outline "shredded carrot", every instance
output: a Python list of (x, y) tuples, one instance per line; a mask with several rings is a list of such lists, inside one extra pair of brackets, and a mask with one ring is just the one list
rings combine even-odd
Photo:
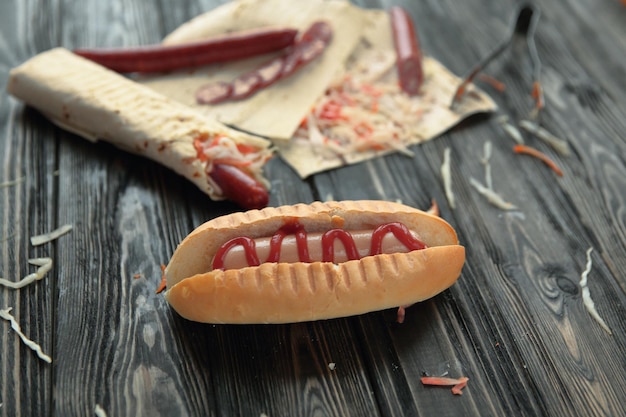
[(332, 99), (325, 102), (320, 110), (319, 116), (321, 119), (334, 120), (347, 120), (346, 116), (341, 114), (342, 110), (343, 104), (336, 100)]
[(458, 395), (462, 395), (462, 389), (466, 386), (469, 379), (468, 377), (455, 378), (441, 377), (422, 377), (421, 380), (422, 384), (426, 385), (443, 386), (452, 386), (451, 390), (453, 394)]
[(353, 127), (354, 132), (360, 137), (363, 138), (370, 136), (374, 130), (374, 127), (370, 124), (364, 121), (361, 121)]
[(404, 306), (399, 306), (397, 312), (397, 323), (401, 324), (403, 323), (405, 319), (406, 311)]
[(372, 85), (370, 84), (364, 83), (361, 85), (361, 89), (364, 93), (374, 97), (378, 97), (382, 96), (383, 92)]
[(250, 153), (255, 152), (259, 149), (255, 146), (246, 144), (239, 143), (235, 145), (240, 153), (241, 152), (243, 154), (248, 154)]
[(495, 89), (500, 92), (504, 92), (506, 89), (506, 85), (502, 82), (491, 76), (483, 73), (480, 73), (478, 77), (483, 81), (487, 83), (493, 87)]
[(526, 154), (532, 156), (539, 159), (547, 165), (559, 176), (563, 176), (563, 172), (561, 170), (554, 161), (553, 161), (546, 155), (540, 151), (534, 148), (524, 145), (519, 144), (515, 145), (513, 149), (515, 153)]
[(542, 88), (538, 80), (533, 83), (533, 87), (531, 95), (535, 99), (536, 103), (536, 109), (539, 110), (543, 108), (544, 106), (542, 90)]
[(439, 216), (440, 214), (439, 208), (438, 204), (434, 198), (432, 200), (431, 207), (426, 212), (435, 216)]
[(455, 103), (459, 102), (464, 94), (465, 94), (466, 88), (470, 81), (468, 80), (464, 80), (460, 86), (458, 88), (453, 98), (453, 103)]
[(166, 287), (166, 279), (165, 272), (166, 266), (163, 264), (161, 264), (160, 269), (161, 267), (162, 276), (160, 284), (156, 291), (156, 294), (158, 294), (162, 292)]
[(193, 144), (197, 154), (197, 159), (201, 160), (199, 161), (204, 161), (208, 160), (208, 158), (205, 154), (203, 150), (203, 142), (202, 138), (198, 137), (197, 136), (194, 140)]

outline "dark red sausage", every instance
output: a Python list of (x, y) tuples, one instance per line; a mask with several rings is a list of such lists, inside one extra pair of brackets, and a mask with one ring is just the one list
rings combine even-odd
[(266, 63), (256, 70), (261, 79), (261, 83), (258, 88), (264, 88), (274, 83), (281, 75), (282, 69), (284, 65), (284, 57), (279, 57)]
[(232, 93), (228, 99), (234, 100), (238, 100), (246, 98), (253, 94), (258, 88), (262, 82), (262, 78), (258, 73), (254, 72), (250, 72), (242, 75), (236, 79), (232, 82)]
[(316, 21), (303, 33), (300, 39), (300, 42), (309, 42), (319, 40), (327, 44), (332, 40), (332, 29), (328, 23), (324, 21)]
[[(243, 74), (231, 82), (232, 88), (232, 94), (219, 96), (211, 93), (218, 91), (214, 84), (208, 84), (200, 87), (196, 94), (198, 104), (216, 104), (223, 101), (244, 99), (279, 80), (289, 76), (305, 65), (314, 60), (323, 53), (332, 38), (332, 29), (329, 24), (323, 21), (317, 21), (312, 24), (293, 47), (284, 55), (274, 58), (254, 70)], [(203, 99), (207, 96), (213, 97), (210, 102)]]
[(227, 82), (217, 82), (215, 83), (209, 84), (200, 89), (196, 93), (196, 99), (197, 103), (202, 104), (213, 104), (227, 99), (231, 96), (233, 89), (232, 84)]
[(223, 196), (246, 209), (259, 209), (267, 206), (269, 199), (269, 194), (267, 189), (257, 180), (245, 172), (235, 166), (224, 164), (214, 164), (212, 170), (209, 174), (214, 181), (219, 185), (222, 190)]
[(160, 72), (241, 59), (275, 51), (285, 48), (293, 44), (298, 31), (290, 28), (264, 28), (260, 29), (235, 32), (202, 41), (177, 45), (154, 45), (130, 48), (90, 49), (77, 49), (73, 52), (115, 71), (124, 73), (137, 72), (143, 73)]
[(418, 38), (410, 16), (406, 10), (398, 6), (390, 7), (389, 11), (391, 22), (394, 42), (397, 58), (397, 67), (399, 82), (403, 91), (410, 95), (417, 95), (423, 82), (422, 55)]

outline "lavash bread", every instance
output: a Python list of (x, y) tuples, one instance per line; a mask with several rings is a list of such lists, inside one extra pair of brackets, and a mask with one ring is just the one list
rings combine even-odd
[[(7, 87), (8, 92), (41, 112), (54, 123), (90, 141), (105, 140), (124, 150), (150, 158), (168, 167), (191, 181), (212, 198), (218, 200), (223, 198), (211, 184), (202, 162), (197, 159), (193, 141), (200, 134), (222, 134), (236, 141), (267, 149), (269, 142), (232, 129), (123, 76), (79, 56), (64, 48), (55, 48), (37, 55), (11, 71)], [(266, 184), (265, 178), (256, 178)]]
[[(465, 248), (460, 246), (455, 232), (449, 224), (440, 218), (401, 204), (382, 201), (345, 201), (294, 205), (242, 212), (216, 218), (200, 226), (186, 237), (177, 248), (165, 271), (167, 286), (166, 298), (172, 307), (182, 316), (190, 320), (209, 323), (279, 323), (307, 321), (349, 316), (423, 301), (450, 287), (459, 277), (465, 258)], [(211, 270), (212, 258), (222, 244), (234, 237), (243, 236), (254, 238), (271, 236), (284, 224), (286, 218), (297, 219), (309, 233), (338, 228), (347, 230), (366, 229), (388, 222), (404, 222), (429, 248), (406, 253), (377, 255), (337, 264), (320, 262), (304, 263), (268, 263), (236, 270)]]

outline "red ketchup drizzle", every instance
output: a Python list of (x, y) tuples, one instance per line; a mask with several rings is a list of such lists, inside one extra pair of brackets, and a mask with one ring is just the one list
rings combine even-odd
[(258, 266), (260, 263), (256, 251), (256, 246), (254, 240), (248, 237), (237, 237), (228, 241), (221, 246), (216, 255), (213, 262), (213, 269), (223, 269), (224, 258), (230, 249), (236, 246), (240, 245), (244, 247), (245, 256), (249, 266)]
[(294, 234), (296, 238), (296, 244), (298, 251), (299, 259), (303, 262), (311, 262), (308, 249), (307, 240), (307, 234), (302, 225), (297, 220), (293, 219), (290, 220), (273, 235), (270, 241), (270, 250), (266, 262), (278, 262), (280, 257), (280, 251), (282, 242), (285, 236), (290, 234)]
[(356, 247), (356, 245), (350, 233), (342, 229), (332, 229), (322, 234), (322, 242), (323, 262), (334, 262), (334, 243), (335, 239), (339, 239), (343, 243), (346, 253), (347, 258), (350, 260), (357, 260), (361, 258)]
[[(266, 262), (274, 263), (279, 262), (282, 242), (284, 237), (291, 234), (295, 235), (299, 258), (301, 262), (311, 262), (307, 242), (307, 234), (303, 226), (295, 219), (289, 219), (270, 239), (270, 250)], [(404, 224), (397, 222), (381, 224), (373, 231), (372, 236), (369, 256), (382, 254), (383, 239), (389, 232), (410, 251), (424, 249), (428, 246), (412, 235), (408, 228)], [(322, 262), (334, 262), (334, 245), (335, 239), (339, 239), (344, 246), (347, 258), (351, 260), (357, 260), (361, 258), (353, 238), (348, 231), (341, 229), (330, 229), (322, 235)], [(245, 255), (249, 266), (260, 266), (260, 261), (257, 255), (254, 239), (247, 237), (236, 237), (223, 244), (217, 252), (213, 261), (213, 269), (224, 269), (224, 260), (229, 250), (234, 247), (240, 245), (244, 248)]]
[(393, 222), (380, 225), (374, 231), (372, 235), (370, 254), (370, 256), (382, 254), (382, 245), (383, 239), (388, 233), (392, 233), (396, 239), (404, 245), (410, 251), (423, 249), (427, 248), (425, 244), (411, 234), (407, 226), (398, 222)]

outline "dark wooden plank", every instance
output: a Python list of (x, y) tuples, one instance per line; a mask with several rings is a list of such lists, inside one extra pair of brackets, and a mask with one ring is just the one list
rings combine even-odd
[[(57, 151), (54, 128), (47, 124), (41, 116), (32, 110), (24, 112), (22, 104), (2, 93), (0, 97), (0, 125), (3, 133), (0, 148), (1, 183), (18, 180), (15, 185), (0, 188), (0, 210), (2, 217), (0, 224), (0, 277), (16, 281), (36, 270), (28, 264), (28, 259), (39, 257), (56, 258), (56, 245), (50, 244), (34, 248), (29, 241), (30, 236), (50, 231), (56, 227), (57, 197), (55, 156)], [(19, 340), (10, 328), (9, 323), (3, 320), (0, 324), (2, 331), (0, 370), (0, 392), (1, 414), (10, 416), (29, 415), (49, 415), (51, 410), (53, 368), (39, 358)], [(44, 280), (19, 290), (0, 288), (0, 309), (12, 307), (12, 313), (27, 336), (40, 344), (44, 353), (53, 355), (54, 349), (55, 273), (55, 267)], [(31, 10), (28, 5), (19, 5), (8, 3), (1, 5), (3, 18), (0, 51), (0, 85), (4, 86), (8, 77), (8, 69), (25, 59), (33, 53), (36, 44), (43, 44), (47, 41), (40, 33), (50, 29), (50, 22), (42, 22), (37, 33), (27, 36), (24, 29), (28, 23)]]
[[(176, 315), (156, 292), (161, 269), (179, 241), (194, 227), (211, 218), (237, 209), (232, 204), (212, 202), (187, 182), (154, 163), (121, 152), (106, 144), (93, 145), (60, 130), (5, 95), (0, 97), (0, 159), (0, 182), (24, 176), (23, 183), (0, 189), (1, 276), (16, 278), (31, 271), (25, 259), (50, 254), (56, 265), (45, 280), (18, 292), (1, 289), (2, 306), (12, 305), (25, 331), (55, 357), (53, 367), (43, 363), (14, 336), (5, 322), (0, 347), (0, 415), (92, 415), (97, 403), (112, 415), (428, 415), (624, 415), (624, 329), (626, 237), (624, 222), (625, 168), (624, 25), (620, 25), (626, 10), (619, 2), (576, 1), (538, 2), (542, 13), (537, 39), (548, 106), (541, 124), (569, 142), (574, 154), (565, 158), (527, 135), (528, 142), (547, 152), (566, 172), (560, 179), (538, 161), (511, 153), (512, 143), (492, 117), (475, 118), (433, 142), (415, 147), (415, 157), (393, 155), (300, 180), (281, 160), (273, 160), (265, 170), (272, 183), (272, 206), (319, 199), (379, 198), (427, 208), (434, 197), (468, 249), (465, 273), (454, 287), (433, 299), (409, 309), (405, 324), (396, 324), (393, 310), (346, 319), (282, 326), (213, 326), (187, 322)], [(161, 2), (73, 2), (0, 4), (0, 82), (5, 83), (8, 69), (49, 46), (126, 45), (155, 42), (184, 21), (220, 3), (189, 0), (172, 5)], [(424, 49), (460, 74), (504, 37), (515, 3), (475, 0), (464, 2), (398, 2), (369, 0), (357, 3), (369, 7), (406, 6), (418, 23)], [(519, 43), (487, 72), (507, 83), (503, 95), (484, 85), (512, 121), (526, 117), (531, 106), (529, 64)], [(495, 188), (521, 209), (507, 214), (487, 204), (469, 185), (469, 177), (483, 178), (482, 146), (488, 139), (494, 144), (492, 167)], [(597, 307), (614, 333), (609, 337), (584, 310), (578, 285), (588, 247), (594, 247), (589, 285)], [(448, 389), (423, 387), (418, 379), (423, 373), (446, 374), (471, 377), (462, 397), (453, 397)], [(447, 205), (439, 172), (443, 148), (452, 147), (454, 187), (460, 207), (453, 210)], [(65, 223), (74, 224), (72, 234), (41, 248), (31, 248), (27, 237)]]

